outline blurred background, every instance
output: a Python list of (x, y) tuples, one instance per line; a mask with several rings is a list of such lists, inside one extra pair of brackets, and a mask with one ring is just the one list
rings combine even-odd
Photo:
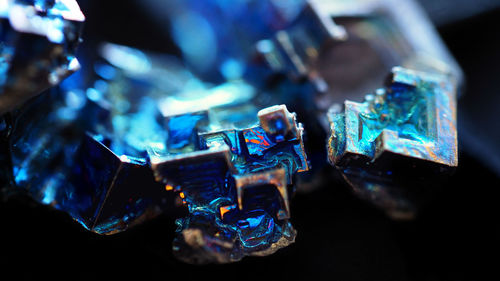
[[(346, 186), (326, 186), (308, 194), (297, 194), (292, 202), (292, 221), (298, 232), (296, 243), (268, 257), (258, 258), (245, 258), (242, 262), (227, 265), (193, 266), (180, 263), (171, 256), (171, 242), (175, 229), (173, 218), (165, 215), (123, 233), (107, 237), (98, 236), (84, 230), (66, 214), (36, 204), (27, 198), (16, 198), (0, 204), (0, 220), (3, 237), (0, 252), (0, 278), (4, 280), (39, 279), (43, 278), (73, 280), (105, 279), (116, 280), (134, 278), (142, 280), (204, 280), (208, 279), (263, 280), (283, 280), (289, 278), (305, 278), (315, 280), (497, 280), (499, 274), (496, 268), (499, 262), (500, 238), (500, 125), (500, 84), (497, 77), (500, 72), (500, 0), (420, 0), (443, 39), (465, 72), (466, 87), (458, 108), (460, 159), (458, 169), (435, 199), (414, 222), (393, 222), (377, 209), (354, 197)], [(127, 0), (117, 1), (84, 0), (78, 1), (87, 18), (83, 38), (83, 46), (95, 46), (98, 42), (107, 41), (157, 52), (165, 52), (180, 56), (181, 52), (174, 44), (167, 19), (150, 7), (158, 7), (159, 0)]]

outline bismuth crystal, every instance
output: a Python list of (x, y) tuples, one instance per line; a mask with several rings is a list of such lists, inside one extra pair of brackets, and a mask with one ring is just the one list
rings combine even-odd
[[(334, 127), (329, 149), (331, 163), (336, 165), (356, 193), (382, 207), (393, 217), (411, 218), (430, 192), (415, 191), (405, 169), (386, 169), (387, 163), (399, 163), (398, 157), (417, 166), (418, 159), (426, 158), (422, 163), (435, 162), (437, 167), (457, 165), (456, 153), (447, 153), (456, 150), (456, 128), (453, 124), (456, 107), (455, 101), (462, 79), (462, 72), (417, 4), (411, 0), (364, 0), (354, 1), (332, 0), (309, 0), (298, 18), (284, 29), (277, 32), (271, 37), (256, 44), (251, 71), (245, 75), (255, 85), (278, 93), (276, 84), (295, 84), (295, 88), (303, 87), (305, 81), (314, 88), (304, 93), (314, 104), (304, 108), (328, 132)], [(366, 105), (343, 101), (361, 101), (363, 96), (377, 88), (396, 65), (407, 69), (397, 68), (393, 74), (398, 80), (387, 88), (367, 97), (374, 112), (369, 114), (360, 108)], [(430, 128), (441, 128), (442, 124), (446, 124), (447, 137), (434, 139), (430, 136), (437, 136)], [(439, 176), (435, 172), (422, 169), (422, 177), (437, 184)], [(352, 140), (356, 144), (354, 154), (345, 154), (342, 145)], [(354, 115), (359, 116), (359, 127), (345, 121), (354, 119)], [(344, 119), (332, 114), (341, 112), (343, 103), (346, 107)], [(382, 153), (385, 161), (374, 161), (382, 151), (390, 151), (394, 153)], [(441, 85), (435, 82), (412, 84), (416, 81), (440, 81)], [(372, 178), (375, 173), (378, 180), (377, 185), (373, 184)], [(387, 146), (375, 151), (375, 144)], [(375, 142), (379, 136), (384, 136), (383, 141)], [(411, 84), (416, 90), (406, 90)], [(446, 112), (446, 117), (439, 116), (440, 112)], [(347, 130), (341, 129), (345, 126), (354, 126)], [(419, 153), (425, 153), (426, 157), (418, 157)], [(339, 148), (331, 143), (339, 142)], [(408, 69), (417, 70), (416, 75)], [(379, 164), (367, 165), (371, 161)], [(402, 81), (405, 74), (408, 81)], [(356, 136), (350, 135), (356, 129)], [(312, 128), (308, 121), (305, 126)], [(433, 145), (418, 145), (422, 143)]]
[[(270, 254), (294, 241), (296, 232), (290, 222), (291, 210), (290, 201), (295, 191), (295, 175), (310, 170), (303, 139), (304, 128), (287, 108), (299, 113), (310, 129), (315, 163), (326, 163), (324, 137), (328, 132), (328, 158), (358, 195), (373, 202), (395, 218), (411, 218), (432, 187), (426, 179), (431, 178), (434, 184), (457, 164), (456, 95), (463, 74), (412, 0), (204, 1), (147, 1), (162, 16), (168, 14), (173, 38), (193, 71), (171, 56), (149, 54), (129, 47), (107, 44), (99, 48), (100, 57), (89, 63), (93, 68), (38, 96), (41, 91), (60, 82), (80, 66), (74, 55), (84, 17), (74, 0), (32, 1), (0, 1), (1, 38), (0, 53), (0, 185), (10, 184), (29, 193), (37, 201), (66, 212), (85, 228), (99, 234), (112, 234), (123, 231), (163, 212), (169, 212), (182, 205), (187, 214), (176, 220), (177, 229), (172, 251), (178, 258), (189, 263), (224, 263), (237, 261), (248, 255), (259, 256)], [(385, 86), (366, 96), (363, 103), (352, 102), (368, 91), (372, 91), (390, 70), (391, 76)]]
[[(114, 152), (110, 148), (124, 148), (128, 151), (136, 150), (115, 140), (95, 133), (103, 123), (90, 125), (89, 121), (102, 120), (111, 115), (108, 109), (102, 107), (88, 99), (85, 106), (75, 106), (76, 93), (56, 89), (51, 93), (45, 93), (29, 103), (16, 113), (16, 125), (9, 139), (11, 154), (13, 182), (18, 187), (26, 191), (38, 202), (49, 205), (66, 212), (87, 229), (100, 234), (110, 234), (125, 230), (129, 227), (155, 215), (161, 211), (174, 208), (173, 198), (164, 192), (161, 185), (155, 181), (146, 159), (118, 153), (122, 150), (118, 149)], [(88, 119), (89, 114), (100, 115), (100, 118)]]
[[(149, 56), (140, 51), (122, 46), (106, 44), (101, 49), (101, 59), (95, 62), (95, 81), (85, 90), (68, 84), (37, 97), (14, 114), (16, 125), (8, 139), (11, 155), (13, 182), (19, 187), (29, 192), (34, 199), (42, 203), (51, 205), (70, 214), (75, 220), (91, 231), (101, 234), (114, 234), (160, 213), (175, 208), (174, 196), (166, 191), (160, 183), (156, 182), (148, 162), (146, 149), (150, 142), (166, 142), (166, 135), (160, 120), (159, 99), (184, 87), (177, 84), (194, 79), (183, 69), (177, 69), (177, 64), (168, 56)], [(174, 79), (157, 79), (166, 75)]]
[(288, 112), (285, 105), (268, 107), (258, 112), (259, 124), (240, 129), (230, 128), (219, 128), (210, 130), (210, 125), (219, 123), (209, 117), (209, 111), (172, 116), (168, 120), (168, 131), (170, 139), (175, 135), (175, 141), (170, 142), (162, 149), (154, 149), (150, 151), (151, 163), (157, 179), (163, 182), (168, 189), (179, 191), (189, 210), (189, 216), (178, 220), (178, 236), (174, 242), (174, 252), (180, 259), (193, 263), (237, 261), (246, 255), (267, 255), (293, 242), (295, 238), (295, 231), (289, 222), (290, 214), (290, 200), (294, 190), (292, 182), (295, 173), (309, 170), (302, 140), (303, 129), (295, 120), (295, 115)]
[(87, 229), (98, 234), (114, 234), (151, 218), (162, 212), (172, 212), (176, 207), (174, 190), (179, 192), (189, 211), (189, 216), (178, 220), (179, 238), (175, 241), (174, 251), (182, 259), (189, 262), (234, 262), (249, 254), (258, 255), (269, 254), (293, 242), (296, 234), (289, 221), (291, 197), (294, 191), (292, 180), (296, 173), (309, 170), (302, 141), (303, 127), (295, 121), (295, 114), (289, 113), (285, 106), (275, 106), (259, 111), (253, 101), (255, 89), (244, 82), (234, 81), (215, 86), (201, 82), (172, 57), (151, 55), (125, 46), (106, 44), (101, 47), (101, 58), (94, 63), (95, 80), (86, 91), (68, 84), (42, 95), (31, 101), (15, 114), (16, 125), (8, 139), (11, 150), (12, 178), (15, 185), (29, 192), (35, 200), (66, 212)]
[(455, 86), (448, 77), (442, 75), (417, 72), (401, 68), (394, 68), (385, 88), (381, 88), (366, 96), (363, 104), (350, 101), (345, 102), (343, 111), (330, 111), (328, 115), (331, 127), (331, 136), (328, 142), (329, 161), (341, 170), (346, 180), (352, 184), (355, 192), (365, 199), (370, 199), (394, 218), (408, 218), (414, 215), (420, 201), (425, 200), (426, 186), (435, 188), (435, 184), (426, 183), (426, 177), (430, 177), (434, 182), (439, 181), (440, 174), (458, 165), (457, 147)]
[(80, 67), (75, 55), (75, 50), (79, 42), (81, 28), (85, 18), (75, 0), (51, 0), (41, 1), (1, 0), (0, 6), (0, 115), (15, 109), (30, 98), (55, 85), (74, 72)]

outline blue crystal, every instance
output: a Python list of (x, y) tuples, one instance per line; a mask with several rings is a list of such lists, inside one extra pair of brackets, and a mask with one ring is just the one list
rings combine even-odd
[[(397, 67), (392, 70), (391, 79), (385, 88), (378, 89), (372, 94), (367, 95), (363, 103), (345, 101), (344, 111), (330, 111), (328, 116), (332, 130), (328, 143), (329, 161), (340, 169), (355, 191), (364, 198), (368, 198), (384, 209), (393, 217), (410, 217), (415, 214), (417, 201), (422, 194), (421, 177), (417, 172), (408, 174), (404, 167), (409, 171), (423, 170), (428, 176), (440, 171), (450, 170), (457, 165), (457, 139), (454, 95), (455, 91), (454, 80), (443, 74), (420, 72)], [(436, 182), (439, 175), (434, 175)]]
[[(155, 95), (149, 95), (159, 87), (171, 90), (170, 84), (162, 82), (153, 84), (150, 76), (139, 73), (129, 73), (126, 64), (122, 60), (120, 68), (107, 62), (98, 62), (101, 66), (106, 65), (115, 75), (112, 80), (103, 80), (99, 73), (96, 82), (86, 90), (79, 89), (80, 82), (68, 83), (62, 88), (56, 88), (50, 93), (45, 93), (19, 111), (16, 129), (11, 139), (14, 182), (17, 186), (26, 190), (39, 202), (53, 206), (68, 213), (86, 228), (100, 234), (112, 234), (126, 229), (130, 226), (156, 215), (160, 212), (176, 208), (173, 195), (166, 192), (162, 185), (156, 182), (147, 160), (146, 148), (152, 142), (166, 142), (166, 134), (159, 119), (160, 115)], [(137, 55), (139, 51), (117, 46), (107, 46), (104, 53), (110, 61), (121, 55), (150, 60), (145, 56)], [(124, 97), (122, 89), (130, 89), (131, 93), (139, 88), (145, 91), (143, 95), (137, 94)], [(150, 71), (156, 71), (155, 64)], [(144, 68), (135, 70), (148, 71)]]
[[(439, 113), (435, 112), (438, 103), (445, 103), (450, 101), (448, 95), (453, 87), (445, 82), (446, 78), (438, 74), (424, 74), (396, 67), (393, 71), (393, 82), (386, 88), (379, 89), (373, 94), (367, 95), (364, 103), (345, 102), (345, 113), (333, 114), (329, 117), (336, 129), (333, 136), (335, 143), (331, 150), (335, 152), (332, 159), (341, 157), (347, 150), (374, 158), (383, 151), (376, 151), (381, 149), (398, 151), (413, 157), (425, 159), (453, 166), (454, 160), (450, 156), (455, 155), (455, 142), (445, 143), (441, 146), (434, 148), (435, 152), (428, 151), (424, 148), (414, 147), (417, 143), (424, 146), (440, 140), (436, 139), (440, 134), (451, 135), (446, 137), (446, 141), (454, 139), (453, 132), (446, 133), (445, 128), (436, 127), (437, 118), (452, 118), (451, 108), (439, 108)], [(393, 147), (382, 139), (383, 134), (395, 135), (399, 138), (412, 141), (408, 143), (402, 142)], [(377, 147), (376, 142), (382, 142), (383, 147)], [(447, 126), (452, 125), (451, 121), (443, 124)], [(441, 111), (442, 116), (438, 116)]]
[[(171, 208), (174, 206), (164, 206), (161, 201), (169, 198), (162, 191), (161, 185), (155, 182), (151, 171), (145, 159), (131, 157), (123, 155), (119, 156), (115, 155), (106, 147), (91, 137), (87, 136), (77, 156), (76, 163), (73, 167), (70, 182), (80, 194), (75, 194), (74, 198), (84, 199), (92, 201), (92, 206), (83, 206), (83, 209), (79, 209), (72, 212), (70, 208), (79, 205), (72, 202), (65, 208), (75, 219), (91, 210), (87, 217), (79, 221), (92, 231), (102, 234), (110, 234), (125, 230), (130, 225), (158, 214), (161, 209)], [(70, 190), (65, 188), (66, 193)]]
[[(15, 184), (29, 191), (37, 201), (67, 212), (78, 222), (91, 231), (101, 234), (113, 234), (174, 207), (172, 190), (177, 191), (188, 208), (189, 215), (177, 221), (179, 237), (174, 243), (174, 249), (183, 248), (183, 252), (175, 252), (184, 260), (194, 262), (195, 257), (202, 255), (206, 262), (231, 262), (253, 254), (269, 254), (294, 241), (295, 231), (289, 222), (291, 195), (294, 191), (293, 178), (295, 174), (309, 169), (302, 141), (303, 128), (285, 106), (276, 106), (259, 111), (254, 103), (255, 89), (242, 81), (232, 81), (216, 86), (200, 81), (173, 59), (144, 53), (127, 47), (108, 44), (101, 47), (102, 57), (94, 66), (96, 78), (86, 90), (79, 89), (80, 83), (68, 83), (23, 108), (21, 121), (12, 140)], [(202, 234), (202, 241), (210, 241), (203, 250), (197, 249), (186, 236)], [(165, 73), (171, 73), (175, 80), (157, 79)]]
[[(203, 132), (204, 126), (185, 126), (192, 129), (186, 136), (198, 136), (191, 142), (200, 144), (195, 150), (173, 152), (151, 149), (150, 154), (153, 169), (158, 180), (162, 181), (170, 189), (179, 191), (189, 210), (189, 216), (178, 220), (178, 236), (174, 244), (174, 253), (187, 262), (227, 262), (236, 261), (247, 255), (257, 255), (268, 254), (292, 242), (296, 234), (289, 222), (289, 200), (294, 190), (292, 179), (294, 174), (309, 169), (302, 143), (302, 128), (296, 123), (294, 115), (288, 112), (285, 106), (275, 106), (259, 111), (259, 124), (245, 129), (237, 130), (233, 129)], [(186, 120), (190, 120), (194, 116), (186, 113)], [(213, 119), (209, 122), (218, 123)], [(270, 139), (277, 139), (276, 143)], [(191, 125), (196, 122), (187, 122)]]
[[(67, 113), (76, 110), (60, 104), (60, 92), (56, 91), (53, 95), (44, 94), (22, 109), (22, 115), (18, 117), (17, 127), (12, 137), (12, 158), (14, 183), (27, 191), (39, 202), (50, 205), (69, 214), (87, 229), (100, 234), (110, 234), (127, 229), (129, 225), (157, 214), (161, 211), (175, 206), (165, 206), (172, 202), (172, 197), (165, 193), (161, 185), (155, 182), (152, 172), (147, 163), (146, 159), (114, 154), (108, 147), (113, 147), (112, 140), (85, 134), (85, 121), (80, 126), (74, 126), (77, 121), (61, 118), (58, 112), (64, 108)], [(138, 184), (144, 187), (137, 190)], [(80, 119), (84, 116), (76, 114)]]

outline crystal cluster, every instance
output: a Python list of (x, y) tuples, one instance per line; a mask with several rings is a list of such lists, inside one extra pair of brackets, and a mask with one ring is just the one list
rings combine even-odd
[[(118, 233), (162, 213), (172, 213), (182, 208), (186, 213), (176, 220), (177, 228), (173, 248), (174, 255), (188, 263), (225, 263), (237, 261), (246, 256), (268, 255), (294, 242), (296, 232), (291, 224), (291, 199), (296, 190), (296, 175), (303, 187), (316, 181), (326, 185), (333, 177), (307, 172), (313, 164), (316, 170), (338, 175), (328, 163), (334, 165), (358, 196), (370, 200), (394, 218), (412, 218), (421, 202), (429, 198), (426, 178), (431, 177), (435, 183), (457, 164), (456, 97), (462, 73), (416, 4), (410, 0), (328, 0), (140, 1), (170, 32), (182, 55), (182, 60), (170, 55), (149, 53), (129, 47), (106, 43), (97, 48), (90, 43), (85, 50), (90, 59), (82, 65), (90, 67), (61, 82), (80, 67), (75, 55), (84, 18), (75, 0), (0, 0), (0, 187), (11, 186), (29, 193), (36, 201), (66, 212), (86, 229), (99, 234)], [(354, 102), (378, 85), (390, 73), (386, 86), (366, 95), (363, 103)], [(297, 115), (308, 130), (308, 140), (302, 125)]]
[[(295, 231), (288, 220), (290, 216), (290, 200), (294, 190), (292, 180), (295, 173), (309, 170), (302, 140), (303, 129), (295, 120), (295, 115), (288, 112), (286, 105), (268, 107), (258, 112), (259, 124), (247, 128), (239, 129), (230, 128), (210, 130), (210, 126), (218, 121), (206, 111), (173, 116), (168, 119), (169, 142), (165, 148), (151, 151), (151, 163), (157, 179), (162, 181), (170, 189), (178, 191), (189, 209), (189, 216), (177, 221), (179, 235), (174, 242), (174, 250), (178, 257), (188, 262), (202, 263), (214, 260), (221, 262), (237, 261), (246, 255), (262, 255), (269, 254), (293, 242), (295, 237)], [(234, 111), (232, 118), (239, 114)], [(192, 253), (189, 249), (196, 249)]]
[[(234, 81), (215, 86), (198, 80), (173, 57), (162, 55), (147, 54), (139, 50), (107, 43), (100, 48), (101, 58), (94, 63), (94, 82), (85, 90), (68, 83), (33, 100), (15, 114), (17, 124), (9, 139), (12, 154), (13, 180), (16, 185), (26, 190), (38, 201), (66, 212), (87, 229), (100, 234), (114, 234), (176, 207), (174, 190), (179, 192), (189, 210), (189, 217), (178, 219), (179, 237), (175, 242), (176, 254), (182, 259), (191, 263), (236, 261), (247, 255), (260, 255), (269, 254), (294, 241), (295, 232), (288, 220), (290, 216), (290, 200), (295, 190), (292, 180), (296, 173), (309, 170), (302, 141), (303, 127), (295, 121), (295, 114), (289, 113), (285, 106), (269, 107), (260, 111), (252, 102), (256, 90), (244, 82)], [(186, 237), (189, 233), (203, 233), (196, 241), (206, 241), (198, 245)], [(226, 248), (211, 247), (221, 242)], [(162, 79), (166, 75), (172, 79)]]

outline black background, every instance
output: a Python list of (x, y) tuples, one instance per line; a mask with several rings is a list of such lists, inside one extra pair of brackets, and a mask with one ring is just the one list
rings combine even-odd
[[(500, 10), (490, 10), (470, 17), (440, 21), (439, 32), (464, 70), (467, 78), (467, 90), (459, 103), (460, 166), (438, 195), (416, 220), (411, 222), (394, 222), (366, 203), (353, 197), (347, 187), (339, 183), (332, 183), (314, 192), (295, 196), (292, 205), (293, 223), (299, 233), (295, 244), (266, 258), (245, 258), (242, 262), (226, 265), (193, 266), (180, 263), (173, 258), (170, 252), (174, 229), (173, 219), (165, 215), (123, 233), (108, 237), (97, 236), (86, 231), (65, 214), (37, 204), (20, 195), (0, 204), (0, 280), (43, 279), (86, 280), (103, 279), (114, 280), (127, 279), (150, 280), (284, 280), (290, 278), (332, 280), (499, 280), (500, 230), (500, 180), (495, 160), (500, 156)], [(87, 18), (84, 35), (87, 43), (98, 39), (159, 51), (177, 52), (169, 40), (166, 31), (156, 26), (134, 1), (95, 1), (81, 3)]]

